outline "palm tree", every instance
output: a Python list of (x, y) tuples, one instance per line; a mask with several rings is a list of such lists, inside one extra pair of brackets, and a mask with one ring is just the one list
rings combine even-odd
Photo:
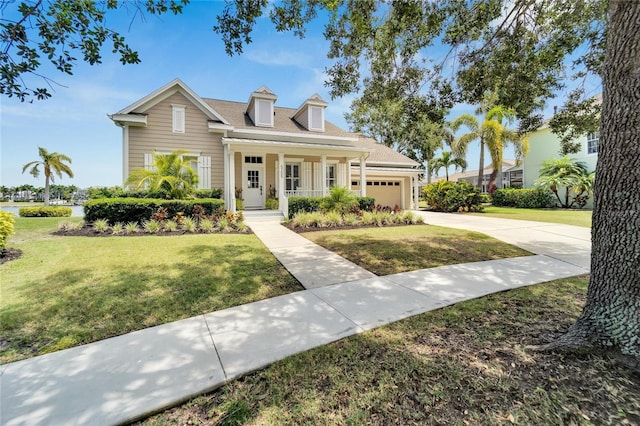
[[(579, 207), (583, 207), (592, 191), (595, 174), (588, 172), (585, 164), (565, 156), (561, 159), (552, 158), (544, 161), (539, 172), (540, 176), (533, 184), (536, 186), (549, 188), (555, 195), (561, 207), (566, 208), (571, 208), (577, 203)], [(564, 187), (564, 203), (560, 197), (559, 191), (561, 187)], [(575, 194), (570, 203), (570, 196), (571, 192)]]
[(166, 198), (177, 199), (182, 199), (192, 194), (196, 187), (198, 179), (197, 174), (190, 165), (190, 160), (185, 159), (184, 156), (189, 151), (181, 150), (176, 150), (168, 154), (153, 153), (153, 162), (151, 170), (145, 169), (138, 169), (133, 171), (126, 181), (126, 185), (133, 185), (138, 189), (145, 187), (152, 191), (156, 191), (162, 193)]
[(452, 150), (456, 156), (464, 158), (469, 145), (476, 140), (480, 140), (480, 161), (478, 175), (478, 187), (482, 188), (484, 169), (484, 162), (485, 146), (488, 150), (494, 166), (489, 180), (488, 189), (494, 184), (499, 176), (501, 186), (502, 173), (501, 169), (504, 147), (510, 144), (514, 147), (517, 161), (525, 156), (528, 151), (528, 140), (517, 133), (506, 128), (502, 123), (504, 119), (511, 121), (516, 116), (512, 109), (499, 106), (488, 109), (481, 126), (476, 117), (470, 114), (464, 114), (456, 118), (451, 122), (450, 127), (456, 132), (463, 124), (471, 131), (459, 137), (452, 145)]
[(70, 178), (73, 178), (73, 173), (70, 167), (64, 162), (72, 163), (72, 159), (65, 155), (55, 152), (49, 153), (45, 148), (39, 147), (39, 155), (41, 159), (27, 163), (23, 166), (22, 173), (24, 173), (28, 168), (32, 168), (28, 172), (38, 179), (40, 172), (39, 166), (42, 165), (43, 167), (45, 178), (44, 201), (44, 205), (49, 205), (50, 182), (54, 182), (54, 174), (61, 178), (63, 173), (67, 174)]
[(443, 151), (441, 157), (430, 160), (429, 163), (430, 169), (435, 172), (438, 173), (440, 169), (444, 167), (446, 179), (448, 182), (449, 178), (448, 169), (452, 166), (454, 167), (454, 171), (459, 167), (463, 172), (467, 166), (467, 162), (462, 158), (451, 154), (453, 152)]

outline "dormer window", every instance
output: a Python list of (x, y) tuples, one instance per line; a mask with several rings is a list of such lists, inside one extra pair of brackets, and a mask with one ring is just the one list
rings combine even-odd
[(319, 106), (309, 106), (309, 130), (324, 132), (324, 108)]
[(251, 94), (248, 104), (246, 112), (256, 126), (265, 127), (274, 127), (274, 104), (278, 97), (265, 86), (264, 86)]
[(255, 124), (258, 126), (273, 126), (273, 116), (274, 118), (273, 109), (273, 102), (269, 100), (258, 99), (256, 102), (256, 117)]
[(304, 102), (293, 115), (292, 118), (309, 131), (320, 132), (324, 132), (325, 130), (324, 110), (328, 105), (319, 95), (315, 94)]
[(185, 133), (185, 112), (186, 106), (182, 105), (176, 105), (172, 104), (172, 129), (173, 133)]

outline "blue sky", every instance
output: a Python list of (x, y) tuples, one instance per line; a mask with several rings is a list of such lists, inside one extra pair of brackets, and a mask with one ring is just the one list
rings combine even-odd
[[(73, 179), (65, 177), (55, 183), (82, 187), (121, 185), (122, 161), (121, 130), (108, 119), (107, 114), (116, 112), (177, 77), (202, 97), (246, 101), (253, 90), (265, 85), (278, 95), (277, 106), (296, 107), (315, 92), (329, 102), (325, 118), (338, 126), (349, 128), (343, 116), (348, 110), (352, 97), (331, 100), (324, 84), (324, 69), (332, 64), (325, 56), (329, 46), (322, 34), (322, 22), (316, 22), (308, 29), (307, 36), (301, 40), (291, 34), (277, 33), (263, 17), (252, 36), (253, 41), (240, 56), (227, 57), (221, 37), (211, 30), (224, 4), (217, 1), (192, 1), (181, 15), (146, 16), (144, 20), (136, 19), (131, 26), (132, 16), (121, 10), (107, 15), (107, 24), (121, 31), (131, 47), (139, 52), (142, 63), (124, 66), (105, 48), (102, 65), (92, 66), (78, 62), (72, 77), (44, 68), (43, 73), (64, 87), (54, 87), (53, 97), (48, 100), (22, 103), (14, 98), (1, 97), (1, 164), (0, 184), (8, 186), (27, 184), (44, 187), (44, 178), (35, 179), (27, 173), (21, 174), (23, 164), (38, 159), (37, 148), (41, 146), (49, 150), (63, 153), (72, 158)], [(470, 169), (477, 169), (478, 153), (475, 146), (467, 157)], [(458, 105), (452, 112), (452, 116), (474, 111), (469, 105)], [(9, 16), (17, 5), (11, 4), (5, 12)]]

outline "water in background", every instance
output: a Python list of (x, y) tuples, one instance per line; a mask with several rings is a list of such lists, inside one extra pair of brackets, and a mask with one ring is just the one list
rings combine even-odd
[[(27, 206), (0, 206), (0, 210), (5, 211), (12, 213), (14, 213), (18, 218), (19, 214), (19, 209), (22, 207), (29, 207)], [(83, 217), (84, 215), (83, 206), (77, 206), (73, 205), (75, 206), (69, 206), (72, 210), (72, 217)]]

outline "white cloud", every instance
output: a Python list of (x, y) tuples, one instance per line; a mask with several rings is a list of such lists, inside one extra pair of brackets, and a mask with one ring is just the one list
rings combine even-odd
[(269, 65), (306, 68), (311, 66), (313, 61), (312, 56), (303, 52), (282, 50), (274, 51), (270, 48), (261, 48), (257, 46), (244, 54), (245, 58), (251, 61), (264, 65)]

